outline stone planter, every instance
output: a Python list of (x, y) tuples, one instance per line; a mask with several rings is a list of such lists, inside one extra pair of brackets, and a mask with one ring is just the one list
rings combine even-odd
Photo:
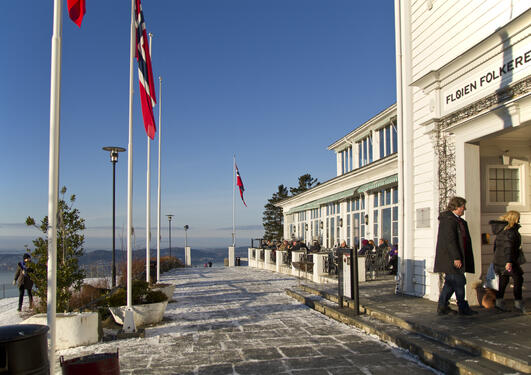
[(151, 289), (154, 291), (160, 291), (164, 293), (167, 297), (168, 301), (172, 300), (174, 290), (175, 290), (176, 285), (174, 284), (157, 284)]
[[(99, 318), (97, 312), (85, 312), (81, 313), (56, 313), (56, 349), (61, 350), (74, 347), (94, 344), (98, 342), (100, 337), (98, 330), (99, 326)], [(36, 324), (47, 325), (47, 314), (37, 314), (20, 323), (23, 324)]]
[[(148, 304), (134, 305), (132, 306), (133, 312), (133, 317), (136, 328), (137, 327), (158, 323), (163, 320), (164, 313), (168, 303), (168, 301), (159, 302)], [(123, 322), (127, 306), (120, 306), (118, 307), (111, 307), (109, 308), (117, 324), (123, 325)]]

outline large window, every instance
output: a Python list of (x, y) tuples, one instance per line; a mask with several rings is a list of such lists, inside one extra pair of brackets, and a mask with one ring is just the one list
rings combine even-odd
[(341, 159), (341, 174), (345, 174), (353, 169), (352, 158), (352, 147), (349, 147), (344, 150), (339, 152)]
[(487, 168), (488, 182), (488, 190), (487, 199), (489, 204), (517, 204), (521, 202), (521, 196), (520, 192), (521, 188), (520, 179), (520, 167), (516, 166), (490, 166)]
[(384, 157), (397, 152), (397, 133), (396, 128), (393, 124), (383, 128), (379, 130), (379, 138), (380, 158)]
[(373, 222), (374, 236), (375, 244), (379, 238), (383, 238), (390, 242), (388, 244), (398, 244), (398, 191), (396, 187), (394, 187), (375, 192), (372, 194), (374, 205)]
[(362, 195), (351, 200), (347, 201), (347, 206), (350, 207), (350, 213), (348, 214), (348, 218), (351, 219), (351, 228), (349, 228), (350, 220), (347, 220), (347, 240), (348, 244), (356, 249), (360, 248), (361, 239), (365, 238), (365, 197), (366, 196)]

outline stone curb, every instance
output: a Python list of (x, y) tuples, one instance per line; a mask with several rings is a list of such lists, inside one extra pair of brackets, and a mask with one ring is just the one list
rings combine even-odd
[[(375, 308), (369, 305), (360, 305), (360, 310), (369, 315), (382, 321), (395, 325), (411, 332), (422, 334), (451, 347), (468, 352), (472, 355), (479, 356), (521, 372), (526, 373), (531, 373), (531, 365), (519, 358), (516, 358), (507, 353), (484, 347), (475, 342), (457, 337), (453, 335), (438, 331), (434, 328), (402, 319)], [(336, 295), (325, 292), (304, 285), (299, 286), (305, 292), (319, 296), (338, 304), (339, 300)], [(354, 302), (348, 299), (344, 299), (344, 305), (350, 309), (354, 309)]]
[(472, 375), (510, 373), (515, 375), (515, 370), (491, 361), (458, 348), (451, 347), (445, 344), (403, 328), (388, 322), (380, 321), (367, 315), (356, 316), (351, 308), (337, 308), (305, 296), (287, 288), (286, 294), (315, 310), (335, 320), (358, 328), (369, 334), (375, 335), (382, 340), (404, 349), (417, 356), (423, 363), (447, 374), (468, 374)]

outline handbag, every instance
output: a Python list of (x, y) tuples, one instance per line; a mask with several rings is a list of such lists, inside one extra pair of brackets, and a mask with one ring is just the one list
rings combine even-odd
[(526, 263), (526, 259), (523, 251), (521, 247), (520, 247), (518, 251), (518, 256), (516, 261), (518, 264), (519, 265), (525, 264)]
[(487, 272), (485, 283), (484, 282), (484, 287), (490, 289), (498, 291), (499, 289), (499, 276), (495, 272), (493, 263), (491, 263)]

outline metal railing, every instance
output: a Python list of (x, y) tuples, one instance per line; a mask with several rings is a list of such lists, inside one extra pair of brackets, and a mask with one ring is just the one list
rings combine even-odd
[(14, 297), (18, 296), (19, 292), (18, 287), (13, 285), (10, 283), (3, 283), (1, 284), (0, 285), (0, 299)]

